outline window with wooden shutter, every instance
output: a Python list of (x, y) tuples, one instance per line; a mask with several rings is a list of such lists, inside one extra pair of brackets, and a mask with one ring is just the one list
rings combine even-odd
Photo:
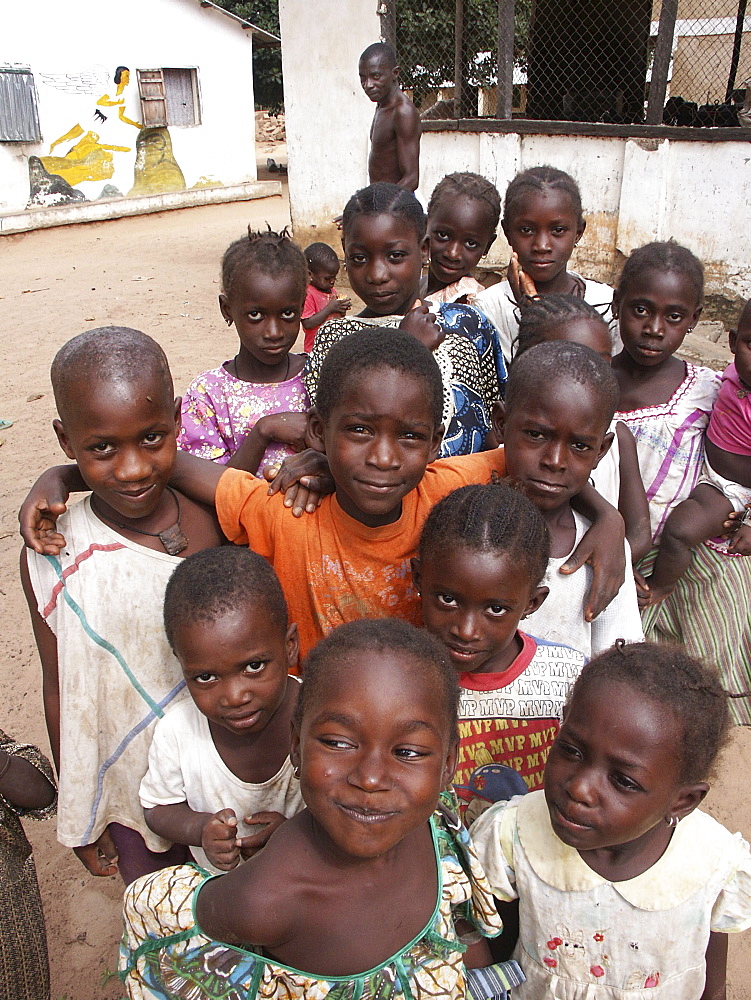
[(0, 67), (0, 141), (17, 142), (40, 142), (42, 137), (39, 122), (36, 93), (33, 76), (30, 70), (12, 67)]
[(198, 90), (197, 71), (193, 68), (161, 68), (137, 71), (144, 127), (169, 125), (188, 127), (200, 124), (200, 107)]

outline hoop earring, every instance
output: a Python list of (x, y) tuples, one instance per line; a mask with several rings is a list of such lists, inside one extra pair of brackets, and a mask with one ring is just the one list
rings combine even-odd
[(232, 325), (232, 321), (233, 322), (231, 318), (226, 318), (226, 323), (228, 327)]
[(679, 821), (677, 816), (672, 815), (664, 821), (667, 825), (672, 828), (677, 826)]
[(293, 774), (296, 779), (299, 780), (300, 776), (300, 770), (299, 766), (294, 766), (293, 769)]

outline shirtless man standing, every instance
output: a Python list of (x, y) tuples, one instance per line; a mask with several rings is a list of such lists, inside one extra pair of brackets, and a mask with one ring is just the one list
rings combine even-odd
[(420, 118), (413, 104), (400, 88), (395, 53), (387, 43), (377, 42), (365, 49), (359, 60), (359, 74), (361, 86), (370, 100), (377, 105), (370, 132), (369, 183), (390, 182), (413, 192), (417, 190), (419, 179), (419, 148), (421, 131)]

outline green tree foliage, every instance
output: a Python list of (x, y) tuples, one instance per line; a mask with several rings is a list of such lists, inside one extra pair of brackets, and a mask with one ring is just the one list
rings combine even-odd
[[(278, 47), (265, 47), (255, 46), (253, 54), (253, 69), (255, 104), (257, 110), (266, 110), (274, 115), (284, 110), (281, 52)], [(278, 0), (214, 0), (217, 4), (261, 28), (272, 33), (278, 37), (280, 33), (278, 6)]]

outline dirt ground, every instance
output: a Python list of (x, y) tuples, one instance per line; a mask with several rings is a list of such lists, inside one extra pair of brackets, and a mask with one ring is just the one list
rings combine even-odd
[[(63, 460), (50, 425), (55, 413), (48, 375), (53, 354), (67, 339), (85, 329), (106, 324), (132, 325), (153, 335), (167, 350), (178, 394), (193, 375), (234, 355), (237, 341), (222, 321), (217, 306), (219, 257), (230, 241), (243, 233), (249, 223), (279, 227), (288, 222), (287, 201), (278, 197), (260, 201), (196, 208), (108, 222), (71, 226), (0, 238), (0, 314), (3, 343), (3, 378), (0, 388), (0, 418), (15, 422), (0, 434), (0, 590), (3, 628), (0, 632), (0, 667), (3, 691), (0, 726), (10, 734), (48, 748), (42, 712), (39, 665), (17, 573), (19, 547), (16, 512), (31, 483), (44, 468)], [(121, 882), (90, 878), (72, 853), (56, 844), (54, 822), (29, 823), (47, 917), (54, 1000), (115, 1000), (124, 994), (114, 974), (120, 925)], [(751, 760), (751, 729), (738, 730), (708, 804), (711, 812), (729, 827), (751, 837), (751, 802), (746, 792)], [(733, 1000), (751, 998), (751, 941), (731, 940), (729, 997)]]

